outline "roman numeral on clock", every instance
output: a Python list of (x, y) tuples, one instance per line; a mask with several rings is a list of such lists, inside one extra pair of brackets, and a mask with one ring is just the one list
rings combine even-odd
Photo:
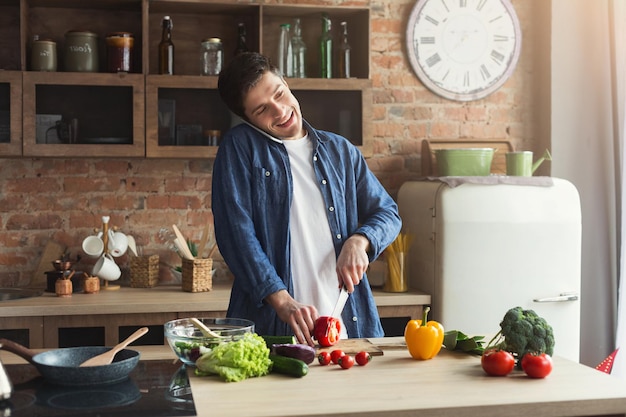
[(484, 80), (488, 80), (491, 76), (487, 68), (483, 63), (480, 68), (480, 72)]
[(426, 64), (430, 67), (431, 67), (435, 65), (441, 61), (441, 58), (439, 54), (437, 53), (436, 53), (427, 58), (426, 60)]
[(490, 55), (493, 60), (499, 64), (501, 64), (504, 60), (505, 56), (501, 53), (495, 50), (492, 50)]
[(432, 17), (428, 15), (426, 17), (425, 15), (425, 20), (429, 21), (431, 23), (436, 26), (440, 25), (439, 24), (439, 21), (438, 21)]

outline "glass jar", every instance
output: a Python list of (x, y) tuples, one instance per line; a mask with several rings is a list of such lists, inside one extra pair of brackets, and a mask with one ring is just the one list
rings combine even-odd
[(49, 39), (40, 39), (38, 38), (33, 41), (31, 52), (31, 70), (36, 71), (57, 71), (57, 59), (56, 42)]
[(85, 31), (68, 31), (65, 35), (65, 43), (64, 70), (70, 72), (98, 72), (99, 68), (98, 53), (98, 37), (96, 33)]
[(132, 72), (132, 55), (134, 43), (134, 38), (132, 33), (126, 32), (115, 32), (107, 35), (106, 39), (107, 51), (107, 71), (112, 73), (121, 72)]
[(203, 132), (204, 141), (204, 145), (209, 146), (218, 146), (219, 144), (220, 139), (221, 135), (221, 131), (220, 130), (210, 129), (205, 129)]
[(223, 46), (220, 38), (209, 38), (202, 41), (201, 66), (201, 75), (219, 75), (223, 64)]

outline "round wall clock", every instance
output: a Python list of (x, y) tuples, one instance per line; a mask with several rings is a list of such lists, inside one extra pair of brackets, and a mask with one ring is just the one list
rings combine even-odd
[(411, 12), (407, 26), (406, 37), (409, 60), (414, 71), (425, 86), (435, 93), (451, 100), (468, 101), (484, 98), (502, 86), (514, 71), (520, 54), (521, 44), (521, 32), (518, 18), (509, 0), (418, 0)]

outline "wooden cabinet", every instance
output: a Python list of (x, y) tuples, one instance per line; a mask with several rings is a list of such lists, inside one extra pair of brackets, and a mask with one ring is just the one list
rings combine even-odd
[[(0, 59), (0, 106), (0, 156), (40, 156), (203, 158), (215, 156), (217, 148), (205, 140), (202, 132), (212, 130), (223, 132), (239, 121), (224, 106), (217, 91), (217, 76), (200, 76), (200, 46), (203, 39), (216, 36), (222, 39), (226, 65), (234, 55), (240, 22), (246, 26), (246, 46), (277, 60), (279, 25), (300, 18), (303, 38), (307, 46), (306, 65), (307, 79), (286, 79), (302, 106), (304, 117), (316, 127), (343, 134), (368, 155), (371, 130), (368, 125), (371, 119), (370, 44), (370, 11), (368, 7), (267, 4), (221, 0), (5, 0), (0, 2), (0, 43), (3, 53)], [(351, 45), (351, 79), (318, 79), (318, 39), (321, 33), (321, 13), (327, 13), (332, 21), (336, 43), (339, 38), (339, 22), (347, 22)], [(67, 72), (64, 64), (66, 32), (78, 29), (97, 33), (98, 72)], [(106, 35), (121, 31), (133, 33), (135, 41), (132, 53), (133, 67), (130, 73), (107, 73)], [(158, 75), (158, 45), (161, 38), (161, 21), (166, 14), (172, 18), (175, 49), (175, 76)], [(31, 71), (31, 46), (35, 36), (57, 42), (57, 72)], [(3, 140), (2, 129), (11, 135)]]
[(18, 71), (0, 71), (0, 155), (5, 156), (18, 156), (22, 154), (22, 110), (21, 106), (22, 92), (22, 73)]
[[(231, 284), (217, 284), (208, 292), (192, 293), (181, 291), (180, 286), (159, 286), (148, 289), (123, 287), (113, 291), (102, 290), (97, 294), (74, 293), (72, 297), (61, 298), (52, 293), (45, 292), (42, 296), (22, 299), (0, 304), (0, 336), (18, 340), (32, 348), (43, 348), (65, 347), (81, 343), (85, 345), (115, 345), (139, 327), (148, 326), (151, 331), (141, 339), (141, 344), (163, 344), (163, 324), (172, 319), (188, 317), (225, 317), (230, 298)], [(420, 318), (425, 305), (431, 304), (431, 296), (417, 291), (402, 293), (389, 293), (373, 290), (374, 297), (381, 319), (398, 318), (404, 327), (407, 318)]]

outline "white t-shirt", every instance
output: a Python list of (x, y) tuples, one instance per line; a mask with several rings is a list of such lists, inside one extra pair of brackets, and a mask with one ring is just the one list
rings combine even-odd
[[(313, 168), (313, 145), (308, 135), (300, 139), (283, 141), (288, 153), (293, 181), (293, 200), (290, 209), (291, 266), (295, 300), (301, 303), (315, 306), (321, 316), (327, 316), (331, 314), (339, 294), (339, 283), (336, 271), (336, 259), (331, 232), (326, 214), (326, 209)], [(347, 338), (347, 334), (340, 316), (341, 323), (341, 338)]]

